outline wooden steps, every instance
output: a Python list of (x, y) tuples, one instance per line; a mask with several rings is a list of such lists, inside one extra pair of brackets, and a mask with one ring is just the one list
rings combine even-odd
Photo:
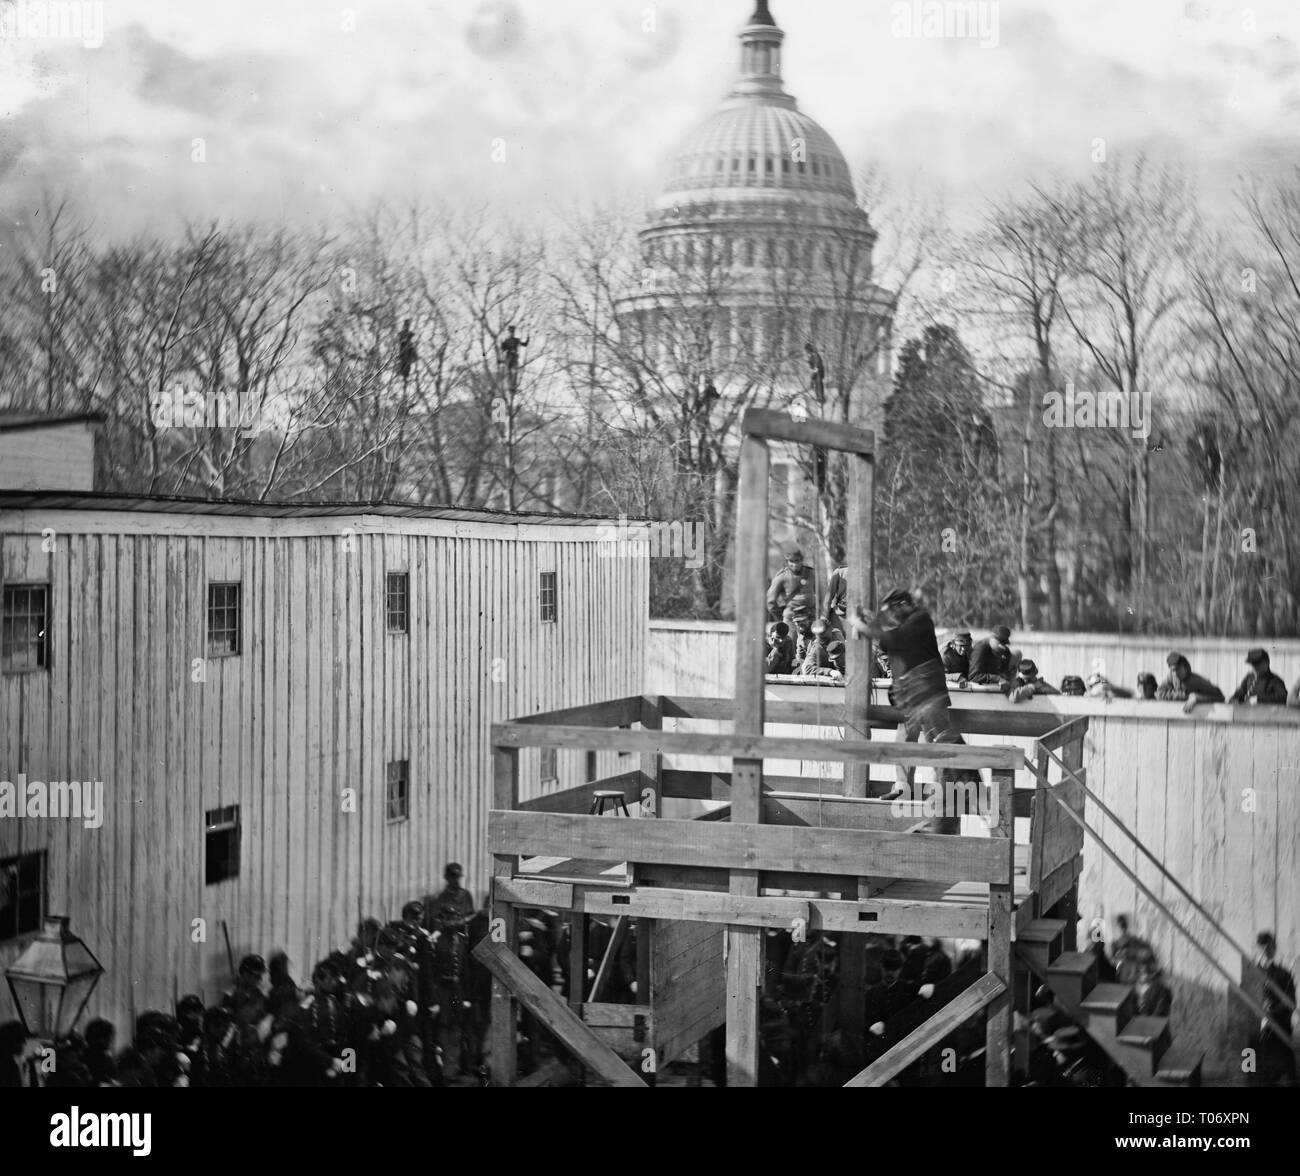
[(1059, 920), (1039, 919), (1023, 925), (1014, 944), (1015, 953), (1031, 972), (1046, 980), (1055, 995), (1057, 1005), (1088, 1034), (1129, 1077), (1134, 1084), (1142, 1086), (1201, 1086), (1203, 1055), (1197, 1051), (1172, 1049), (1169, 1018), (1134, 1016), (1135, 995), (1132, 986), (1113, 983), (1097, 984), (1097, 962), (1092, 952), (1061, 952), (1057, 928), (1065, 925)]

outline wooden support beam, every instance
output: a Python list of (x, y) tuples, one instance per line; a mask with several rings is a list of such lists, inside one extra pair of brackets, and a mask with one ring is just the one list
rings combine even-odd
[(532, 909), (542, 909), (571, 910), (574, 904), (574, 884), (516, 876), (496, 879), (492, 900)]
[[(662, 814), (662, 788), (661, 779), (663, 763), (662, 752), (641, 752), (639, 760), (640, 784), (640, 796), (644, 802), (648, 794), (649, 802), (648, 812), (643, 802), (644, 814), (656, 817)], [(662, 731), (662, 711), (660, 696), (647, 696), (642, 699), (640, 714), (640, 723), (643, 731)]]
[(603, 862), (657, 863), (745, 870), (765, 870), (937, 881), (1010, 882), (1012, 860), (1010, 839), (788, 826), (749, 825), (739, 820), (734, 798), (731, 823), (672, 820), (628, 820), (546, 813), (490, 812), (488, 822), (488, 846), (493, 854), (538, 855)]
[[(870, 454), (860, 454), (851, 460), (846, 536), (849, 584), (846, 605), (850, 616), (859, 606), (870, 616), (874, 611), (873, 535), (874, 519), (874, 464)], [(870, 637), (845, 633), (847, 673), (845, 715), (845, 736), (852, 739), (871, 740), (870, 716), (874, 655)], [(870, 790), (869, 767), (865, 762), (846, 765), (844, 777), (844, 794), (850, 796), (867, 796)]]
[(614, 728), (641, 721), (643, 697), (638, 695), (613, 700), (554, 710), (517, 718), (511, 721), (527, 724), (586, 726), (601, 728)]
[(586, 963), (587, 935), (586, 937), (587, 919), (585, 914), (578, 912), (572, 912), (569, 917), (570, 933), (570, 947), (568, 964), (569, 974), (569, 1002), (572, 1008), (579, 1006), (584, 1002), (587, 990)]
[(1024, 761), (1020, 748), (926, 743), (916, 744), (769, 736), (741, 733), (658, 732), (611, 730), (577, 727), (498, 723), (491, 726), (491, 741), (494, 746), (608, 750), (639, 753), (646, 751), (699, 756), (724, 756), (742, 759), (801, 759), (843, 762), (861, 761), (890, 766), (919, 767), (945, 767), (981, 770), (1014, 769)]
[[(509, 987), (492, 975), (489, 1040), (489, 1062), (491, 1078), (498, 1087), (513, 1086), (517, 1075), (517, 1029), (518, 1007)], [(518, 857), (507, 851), (495, 853), (491, 926), (501, 941), (499, 945), (507, 955), (515, 948), (516, 908), (497, 897), (497, 891), (512, 879), (518, 867)], [(513, 810), (519, 800), (519, 753), (516, 749), (493, 747), (493, 803), (497, 808)]]
[(766, 792), (763, 801), (763, 823), (777, 826), (788, 825), (842, 829), (906, 831), (925, 815), (920, 804), (913, 802), (897, 802), (897, 813), (894, 802), (877, 799), (830, 795), (818, 797), (782, 792)]
[(1007, 993), (1007, 987), (1000, 978), (990, 973), (985, 975), (859, 1073), (845, 1083), (845, 1087), (875, 1087), (882, 1086), (948, 1036), (965, 1021)]
[[(769, 457), (767, 441), (745, 429), (741, 444), (735, 552), (736, 606), (737, 625), (734, 734), (751, 745), (732, 750), (731, 825), (711, 825), (709, 834), (726, 829), (747, 838), (761, 822), (762, 754), (751, 746), (755, 738), (761, 741), (765, 718), (765, 638), (768, 525), (767, 512)], [(763, 959), (763, 938), (760, 928), (732, 925), (725, 928), (726, 1006), (726, 1054), (728, 1085), (744, 1087), (757, 1086), (760, 1054), (760, 999)], [(729, 886), (730, 895), (740, 898), (756, 898), (760, 879), (753, 860), (736, 859)]]
[[(870, 430), (832, 420), (806, 419), (797, 421), (789, 415), (768, 409), (750, 408), (745, 411), (742, 422), (742, 432), (750, 439), (780, 440), (869, 456), (874, 453), (875, 443), (874, 433)], [(766, 485), (761, 506), (766, 511)]]
[(1088, 729), (1090, 718), (1086, 715), (1080, 715), (1037, 737), (1038, 744), (1045, 750), (1054, 750), (1082, 740)]
[(565, 1045), (585, 1066), (610, 1085), (622, 1087), (645, 1087), (645, 1082), (630, 1068), (508, 949), (486, 937), (474, 948), (474, 955), (490, 972), (495, 983), (500, 984)]
[(1000, 847), (1005, 855), (1005, 879), (991, 881), (989, 889), (989, 921), (987, 945), (988, 971), (1003, 984), (1004, 990), (989, 1005), (986, 1032), (986, 1087), (1002, 1087), (1010, 1085), (1010, 1058), (1012, 1027), (1011, 993), (1014, 980), (1012, 957), (1012, 921), (1014, 909), (1013, 882), (1014, 860), (1014, 826), (1012, 817), (1014, 798), (1014, 771), (994, 772), (999, 795), (999, 822), (991, 832), (990, 844)]

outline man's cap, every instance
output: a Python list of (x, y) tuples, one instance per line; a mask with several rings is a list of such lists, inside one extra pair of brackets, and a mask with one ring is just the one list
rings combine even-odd
[(1011, 634), (1010, 629), (1004, 625), (998, 625), (992, 631), (994, 636), (1000, 641), (1005, 643), (1009, 641)]
[(1172, 668), (1187, 662), (1185, 656), (1175, 650), (1167, 656), (1167, 665)]
[(1025, 658), (1020, 661), (1018, 671), (1022, 676), (1037, 676), (1038, 671), (1035, 663), (1030, 659)]
[(1252, 665), (1268, 661), (1269, 657), (1267, 653), (1263, 648), (1256, 647), (1249, 650), (1245, 660)]
[(890, 607), (897, 604), (904, 603), (912, 603), (913, 598), (908, 590), (901, 588), (896, 588), (890, 592), (883, 598), (882, 607)]
[(970, 641), (972, 635), (971, 631), (967, 629), (958, 629), (955, 635), (958, 638), (965, 638)]
[(267, 965), (262, 955), (250, 954), (241, 959), (238, 970), (240, 974), (246, 974), (262, 976), (267, 973)]
[(786, 551), (785, 555), (787, 559), (792, 559), (803, 560), (803, 554), (801, 550), (795, 546)]
[(1061, 685), (1061, 690), (1063, 694), (1072, 695), (1083, 695), (1086, 693), (1085, 686), (1083, 679), (1076, 675), (1066, 675), (1063, 679)]
[(452, 862), (447, 865), (444, 870), (444, 878), (453, 874), (458, 875), (463, 875), (464, 871), (462, 866), (456, 862)]
[(789, 633), (789, 625), (782, 621), (774, 623), (772, 630), (778, 637), (787, 637)]
[(425, 908), (423, 903), (418, 900), (413, 900), (408, 902), (403, 906), (401, 914), (402, 919), (419, 919), (423, 917)]

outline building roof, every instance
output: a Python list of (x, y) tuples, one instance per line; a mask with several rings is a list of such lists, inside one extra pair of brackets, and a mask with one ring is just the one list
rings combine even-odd
[(635, 525), (652, 521), (641, 517), (581, 515), (567, 513), (513, 512), (483, 508), (473, 509), (392, 502), (340, 502), (292, 503), (68, 491), (0, 490), (0, 511), (66, 510), (73, 511), (116, 511), (134, 513), (164, 513), (271, 518), (333, 518), (366, 515), (461, 522), (537, 524), (551, 526), (576, 526), (625, 522)]
[(105, 415), (97, 413), (85, 413), (54, 415), (36, 412), (21, 412), (0, 410), (0, 432), (15, 431), (25, 429), (57, 427), (78, 424), (98, 424), (105, 421)]

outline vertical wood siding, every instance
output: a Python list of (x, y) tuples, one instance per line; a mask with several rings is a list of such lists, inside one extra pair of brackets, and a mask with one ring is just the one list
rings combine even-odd
[[(99, 830), (69, 819), (0, 819), (0, 858), (37, 850), (48, 853), (48, 913), (65, 914), (108, 969), (86, 1014), (108, 1016), (128, 1035), (132, 1015), (194, 990), (212, 1002), (229, 980), (223, 921), (234, 953), (288, 951), (300, 980), (318, 957), (350, 938), (360, 917), (396, 918), (403, 902), (440, 889), (443, 864), (459, 859), (476, 900), (482, 902), (490, 871), (483, 840), (491, 793), (487, 727), (514, 716), (641, 692), (648, 602), (647, 560), (600, 557), (595, 525), (548, 528), (546, 541), (523, 536), (514, 525), (477, 523), (434, 535), (389, 518), (383, 531), (341, 534), (348, 520), (330, 519), (319, 534), (282, 535), (272, 519), (226, 537), (176, 516), (150, 533), (114, 533), (114, 514), (46, 511), (0, 520), (0, 581), (51, 584), (50, 669), (0, 677), (0, 780), (103, 780), (106, 813)], [(204, 883), (204, 812), (238, 803), (243, 827), (239, 877), (212, 887)], [(240, 656), (206, 660), (207, 585), (216, 579), (242, 582), (242, 648)], [(409, 634), (386, 632), (386, 572), (409, 573)], [(410, 761), (409, 820), (387, 821), (387, 763)], [(559, 617), (552, 625), (539, 621), (538, 571), (558, 571)], [(560, 756), (558, 789), (584, 781), (585, 757)], [(538, 753), (524, 759), (523, 796), (540, 794)], [(0, 969), (15, 958), (24, 942), (0, 942)], [(55, 551), (41, 551), (41, 527), (56, 530)], [(0, 1022), (13, 1016), (7, 987), (0, 995)], [(600, 772), (613, 774), (618, 755), (601, 756)], [(191, 680), (199, 658), (206, 680)]]

